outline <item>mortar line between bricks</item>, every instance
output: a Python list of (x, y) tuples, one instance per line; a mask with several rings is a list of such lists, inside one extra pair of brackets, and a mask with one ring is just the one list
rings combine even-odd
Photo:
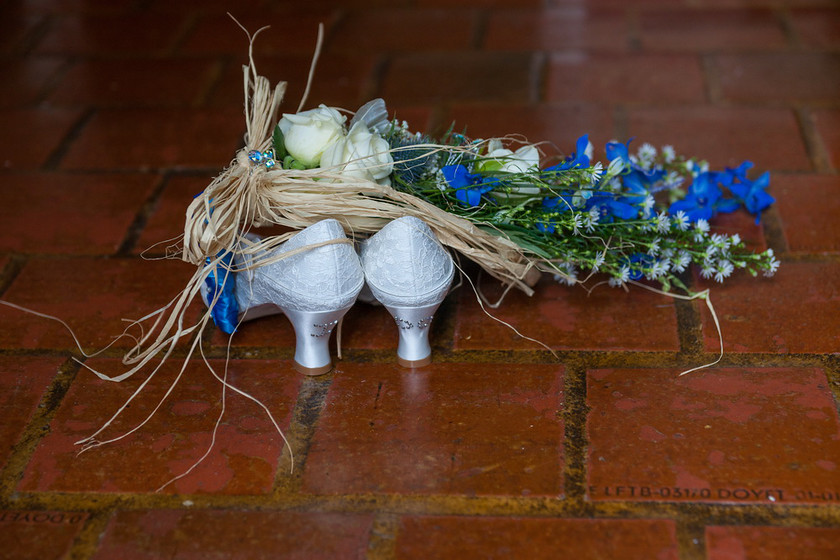
[(136, 213), (132, 222), (128, 227), (121, 243), (115, 252), (115, 256), (129, 257), (134, 249), (141, 234), (153, 210), (159, 202), (163, 192), (170, 183), (171, 177), (170, 173), (166, 173), (160, 176), (152, 191)]
[(128, 257), (134, 249), (152, 212), (158, 203), (163, 192), (169, 184), (171, 177), (170, 173), (164, 173), (158, 180), (152, 191), (140, 207), (126, 230), (122, 242), (115, 252), (115, 256)]
[(831, 157), (813, 121), (809, 107), (800, 105), (793, 108), (794, 115), (803, 141), (810, 160), (815, 172), (829, 174), (834, 171), (831, 164)]
[(104, 534), (110, 521), (117, 510), (116, 507), (113, 507), (90, 512), (90, 516), (84, 524), (81, 530), (74, 540), (69, 553), (70, 560), (87, 560), (94, 557), (95, 552), (99, 546), (102, 535)]
[(468, 46), (473, 50), (479, 51), (484, 50), (484, 45), (486, 41), (486, 34), (489, 15), (486, 10), (478, 10), (473, 12), (473, 32)]
[[(549, 497), (439, 495), (384, 495), (354, 494), (334, 495), (278, 494), (246, 495), (176, 494), (172, 495), (86, 492), (22, 492), (15, 495), (14, 500), (0, 500), (0, 507), (14, 511), (41, 510), (57, 510), (96, 513), (119, 511), (177, 510), (206, 511), (233, 509), (240, 511), (290, 511), (312, 513), (369, 514), (399, 518), (409, 516), (454, 516), (543, 519), (663, 519), (688, 524), (695, 523), (703, 526), (724, 525), (746, 525), (788, 527), (836, 527), (840, 518), (840, 503), (818, 505), (792, 502), (771, 504), (682, 502), (609, 502), (603, 501), (587, 502), (585, 510), (570, 501)], [(191, 502), (188, 507), (183, 504), (187, 499)]]
[(396, 541), (399, 531), (399, 516), (388, 513), (378, 513), (374, 518), (370, 532), (366, 557), (366, 560), (390, 560), (396, 558)]
[(13, 254), (10, 258), (3, 270), (0, 270), (0, 297), (1, 299), (14, 282), (21, 272), (29, 259), (27, 257)]
[(840, 414), (840, 355), (824, 356), (824, 364), (822, 368), (826, 375), (829, 384), (829, 388), (834, 398), (835, 404), (838, 414)]
[(774, 205), (762, 212), (761, 217), (761, 222), (764, 235), (768, 245), (778, 255), (782, 255), (786, 259), (790, 251), (784, 231), (781, 219), (778, 212), (778, 208)]
[(48, 431), (51, 423), (78, 372), (82, 366), (83, 358), (75, 359), (71, 357), (66, 360), (58, 369), (57, 373), (47, 388), (35, 411), (15, 444), (9, 457), (0, 473), (0, 504), (7, 501), (15, 491), (15, 487), (22, 478), (25, 470), (40, 441)]
[(707, 526), (703, 520), (685, 519), (675, 519), (676, 531), (676, 536), (678, 547), (680, 560), (703, 560), (707, 559), (706, 550), (705, 528)]
[(9, 54), (13, 55), (18, 53), (27, 56), (31, 55), (36, 47), (46, 35), (53, 23), (55, 16), (45, 16), (26, 36), (22, 37), (15, 49)]
[(588, 440), (586, 431), (589, 409), (586, 399), (586, 374), (587, 370), (585, 362), (574, 360), (566, 363), (564, 375), (564, 391), (563, 408), (564, 430), (564, 463), (563, 470), (565, 499), (583, 506), (586, 497)]
[(82, 131), (96, 113), (96, 109), (91, 107), (86, 109), (82, 114), (70, 128), (53, 152), (47, 158), (41, 169), (53, 171), (57, 170), (62, 160), (69, 150), (74, 141), (78, 138)]
[[(293, 409), (289, 428), (285, 434), (288, 441), (288, 446), (284, 446), (277, 468), (274, 486), (274, 496), (280, 496), (299, 491), (302, 486), (302, 480), (306, 465), (307, 457), (320, 415), (326, 406), (327, 395), (334, 378), (334, 372), (326, 375), (318, 376), (305, 376), (302, 380), (296, 403)], [(289, 448), (294, 451), (294, 464), (291, 463)]]

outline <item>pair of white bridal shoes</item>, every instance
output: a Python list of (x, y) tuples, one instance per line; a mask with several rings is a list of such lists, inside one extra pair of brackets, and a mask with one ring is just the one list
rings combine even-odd
[[(407, 367), (419, 367), (430, 362), (429, 328), (434, 314), (446, 295), (454, 275), (454, 263), (425, 222), (413, 217), (403, 217), (389, 223), (382, 230), (360, 244), (359, 255), (347, 238), (339, 222), (333, 219), (326, 219), (304, 229), (269, 254), (261, 256), (260, 261), (287, 253), (291, 255), (250, 270), (236, 273), (233, 293), (237, 304), (239, 322), (281, 312), (287, 316), (294, 327), (296, 339), (295, 368), (302, 373), (313, 376), (327, 373), (332, 367), (328, 344), (331, 333), (356, 300), (366, 281), (372, 295), (393, 315), (399, 330), (398, 362)], [(204, 287), (202, 294), (206, 304), (211, 298), (211, 291)], [(243, 267), (241, 258), (237, 257), (235, 269)]]

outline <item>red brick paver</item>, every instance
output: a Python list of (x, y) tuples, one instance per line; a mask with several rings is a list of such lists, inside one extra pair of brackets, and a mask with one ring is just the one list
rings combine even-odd
[[(467, 285), (461, 288), (454, 343), (455, 349), (520, 349), (541, 350), (540, 341), (553, 349), (647, 351), (678, 350), (679, 344), (673, 300), (638, 288), (632, 289), (630, 293), (603, 285), (597, 287), (589, 293), (580, 286), (568, 287), (545, 277), (537, 287), (535, 295), (530, 298), (520, 292), (509, 291), (500, 308), (485, 311), (508, 325), (492, 320), (480, 307), (471, 288)], [(497, 301), (502, 292), (493, 283), (482, 292), (492, 301)]]
[(370, 515), (346, 515), (330, 513), (263, 512), (245, 512), (210, 510), (195, 511), (149, 510), (119, 513), (110, 521), (98, 553), (94, 558), (104, 560), (117, 556), (126, 560), (145, 559), (151, 556), (170, 555), (186, 559), (222, 558), (241, 559), (271, 559), (276, 558), (305, 559), (364, 558), (371, 521)]
[(318, 427), (308, 459), (304, 487), (307, 492), (332, 494), (349, 491), (355, 492), (492, 495), (558, 495), (562, 493), (562, 368), (492, 364), (437, 364), (414, 371), (403, 370), (394, 364), (374, 367), (340, 365), (327, 400), (327, 409)]
[(397, 545), (398, 558), (415, 559), (435, 558), (444, 556), (495, 559), (517, 558), (550, 559), (558, 556), (582, 558), (615, 558), (638, 559), (649, 558), (678, 559), (675, 526), (670, 521), (632, 520), (485, 518), (429, 517), (410, 517), (402, 520)]
[(694, 372), (678, 378), (679, 370), (593, 370), (588, 373), (587, 397), (590, 410), (588, 425), (590, 443), (588, 458), (590, 467), (588, 495), (591, 500), (756, 502), (761, 503), (799, 502), (836, 503), (835, 484), (840, 458), (840, 423), (824, 372), (817, 369), (754, 369), (728, 368)]
[(817, 560), (831, 560), (840, 555), (840, 529), (832, 528), (787, 527), (707, 527), (706, 532), (708, 555), (709, 560), (738, 559), (745, 560), (775, 558), (805, 558)]
[(11, 553), (6, 557), (21, 560), (41, 560), (45, 558), (68, 558), (73, 540), (81, 529), (89, 515), (83, 512), (61, 511), (38, 511), (0, 510), (0, 545), (4, 554)]
[[(65, 320), (84, 348), (98, 350), (109, 344), (129, 326), (122, 319), (138, 320), (166, 305), (177, 296), (195, 270), (183, 262), (167, 261), (150, 262), (132, 259), (118, 259), (112, 260), (79, 258), (60, 260), (38, 259), (28, 263), (3, 297), (12, 303)], [(69, 332), (58, 323), (3, 306), (0, 310), (0, 316), (5, 328), (0, 331), (0, 348), (77, 348)], [(131, 338), (122, 338), (115, 343), (115, 347), (126, 349), (135, 343)], [(198, 311), (188, 313), (188, 320), (197, 321)], [(136, 337), (140, 330), (130, 330)]]
[(16, 175), (3, 181), (4, 204), (0, 206), (0, 218), (4, 225), (0, 232), (0, 250), (34, 254), (59, 254), (82, 255), (112, 254), (120, 247), (139, 208), (150, 194), (158, 178), (152, 175), (88, 174), (73, 174), (41, 173)]
[(16, 422), (4, 422), (0, 428), (0, 466), (4, 465), (24, 430), (27, 422), (32, 416), (63, 360), (62, 358), (34, 357), (13, 357), (3, 356), (0, 359), (0, 386), (3, 390), (0, 394), (0, 410), (5, 418), (20, 420)]
[[(97, 432), (134, 392), (142, 380), (133, 378), (118, 384), (99, 380), (87, 369), (81, 371), (51, 425), (49, 434), (40, 443), (20, 483), (20, 490), (49, 491), (150, 492), (185, 473), (211, 445), (214, 425), (221, 411), (222, 386), (200, 362), (191, 363), (179, 380), (180, 360), (172, 359), (153, 379), (144, 393), (96, 438), (100, 442), (130, 434), (124, 438), (80, 454), (77, 442)], [(218, 429), (210, 455), (186, 477), (173, 482), (169, 491), (234, 494), (266, 493), (271, 489), (284, 443), (264, 410), (250, 400), (229, 390), (225, 403), (225, 415)], [(228, 367), (228, 383), (266, 403), (282, 430), (287, 428), (300, 381), (287, 363), (249, 360), (231, 362)], [(88, 366), (107, 375), (116, 376), (127, 368), (116, 360), (93, 360)], [(224, 375), (225, 361), (215, 359), (209, 363), (220, 377)], [(155, 407), (173, 383), (177, 383), (173, 392), (156, 412)], [(129, 432), (151, 415), (149, 420), (138, 432)], [(136, 376), (145, 378), (149, 373), (142, 372)]]

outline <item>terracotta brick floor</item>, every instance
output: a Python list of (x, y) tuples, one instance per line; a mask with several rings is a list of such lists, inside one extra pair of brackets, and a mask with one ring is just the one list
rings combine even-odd
[[(728, 351), (717, 367), (677, 378), (679, 371), (714, 359), (719, 341), (707, 307), (645, 292), (571, 289), (543, 279), (532, 298), (512, 293), (495, 315), (556, 350), (556, 356), (483, 315), (469, 288), (448, 297), (435, 322), (433, 365), (413, 371), (396, 366), (393, 355), (396, 334), (384, 310), (359, 304), (344, 321), (344, 356), (330, 375), (305, 379), (292, 370), (293, 332), (282, 316), (253, 321), (233, 341), (228, 372), (231, 383), (260, 397), (290, 443), (294, 460), (263, 407), (229, 392), (214, 446), (203, 464), (158, 493), (154, 490), (190, 467), (208, 449), (222, 405), (220, 386), (199, 358), (186, 365), (182, 379), (146, 425), (124, 438), (80, 455), (75, 442), (100, 428), (144, 380), (147, 388), (99, 438), (117, 438), (151, 414), (179, 372), (187, 341), (153, 378), (147, 371), (121, 384), (98, 380), (84, 365), (112, 375), (124, 371), (125, 338), (96, 358), (83, 359), (63, 326), (5, 306), (0, 312), (0, 558), (370, 558), (838, 559), (840, 550), (840, 4), (835, 0), (306, 0), (18, 0), (1, 1), (0, 18), (0, 298), (65, 319), (87, 350), (101, 348), (124, 329), (123, 318), (138, 318), (171, 301), (193, 270), (184, 262), (155, 260), (181, 231), (185, 205), (231, 160), (242, 141), (241, 64), (247, 61), (247, 37), (226, 15), (229, 10), (252, 31), (269, 24), (253, 49), (258, 68), (272, 81), (289, 80), (287, 111), (294, 111), (304, 87), (318, 22), (326, 26), (324, 49), (309, 101), (353, 108), (378, 95), (415, 129), (439, 133), (454, 121), (476, 137), (520, 133), (571, 150), (578, 135), (589, 133), (597, 147), (614, 138), (669, 144), (721, 167), (749, 159), (770, 172), (776, 204), (757, 226), (745, 215), (717, 222), (723, 231), (739, 231), (754, 247), (772, 247), (784, 264), (775, 279), (736, 278), (711, 290)], [(202, 334), (214, 370), (224, 371), (227, 339), (212, 329)], [(498, 287), (484, 279), (484, 293), (498, 296)]]

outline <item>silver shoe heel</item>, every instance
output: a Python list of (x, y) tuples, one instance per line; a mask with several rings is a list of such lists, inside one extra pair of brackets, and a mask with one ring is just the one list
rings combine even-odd
[(294, 328), (296, 340), (296, 345), (294, 361), (294, 368), (299, 372), (306, 375), (315, 376), (328, 373), (332, 368), (332, 363), (329, 348), (330, 336), (334, 328), (341, 320), (351, 306), (339, 310), (320, 312), (299, 311), (291, 309), (282, 308), (283, 313), (288, 317)]
[(431, 349), (429, 341), (430, 326), (436, 311), (442, 300), (434, 304), (420, 307), (413, 307), (385, 306), (394, 319), (398, 328), (399, 338), (397, 353), (397, 360), (400, 365), (407, 368), (416, 368), (425, 366), (431, 363)]

